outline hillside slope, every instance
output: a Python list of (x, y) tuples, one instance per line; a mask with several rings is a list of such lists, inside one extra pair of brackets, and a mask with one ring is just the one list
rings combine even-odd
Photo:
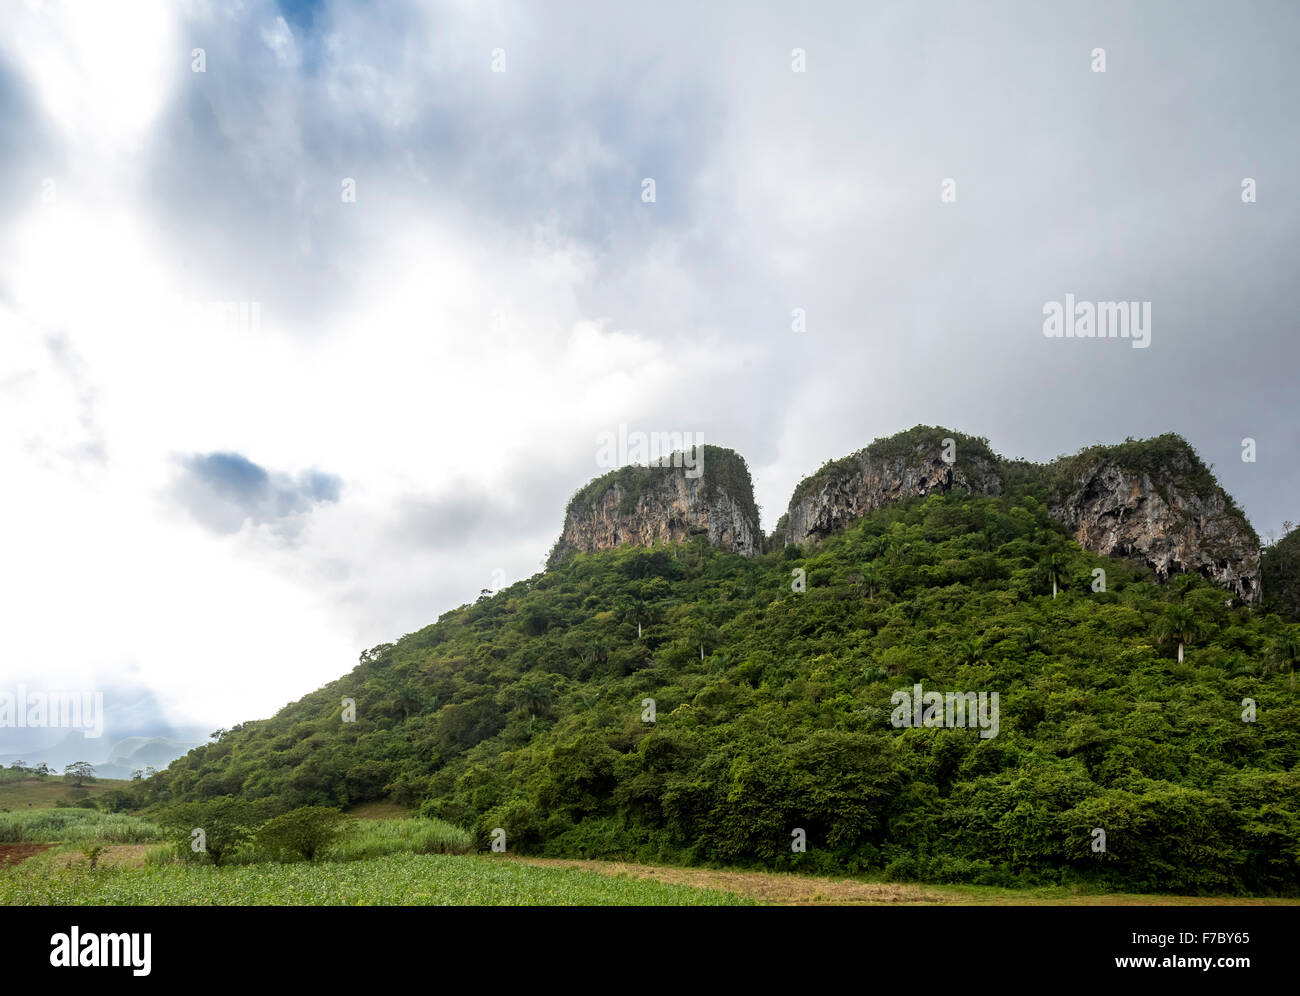
[[(1142, 567), (1082, 551), (1033, 495), (981, 497), (951, 492), (891, 504), (806, 549), (791, 547), (750, 558), (715, 549), (704, 536), (674, 546), (572, 554), (548, 571), (445, 615), (427, 628), (366, 652), (353, 672), (263, 721), (246, 723), (172, 765), (152, 785), (157, 801), (209, 798), (227, 793), (336, 806), (389, 797), (487, 834), (502, 827), (512, 851), (581, 857), (613, 856), (848, 871), (879, 868), (895, 878), (1011, 884), (1088, 881), (1144, 890), (1295, 892), (1300, 878), (1300, 707), (1277, 648), (1298, 635), (1275, 616), (1225, 606), (1221, 590), (1193, 574), (1161, 587)], [(927, 690), (1000, 693), (999, 730), (895, 727), (893, 694), (919, 683)], [(807, 853), (792, 852), (792, 833), (806, 834)], [(344, 722), (343, 699), (355, 700), (355, 722)], [(1255, 701), (1254, 722), (1243, 721), (1243, 699)], [(1106, 851), (1093, 850), (1098, 828), (1106, 833)]]

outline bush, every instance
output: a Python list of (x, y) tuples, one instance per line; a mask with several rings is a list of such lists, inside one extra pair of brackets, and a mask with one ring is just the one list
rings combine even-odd
[[(227, 796), (204, 802), (188, 803), (174, 806), (164, 812), (160, 821), (178, 846), (178, 853), (190, 860), (200, 860), (200, 855), (205, 854), (217, 865), (251, 840), (254, 831), (262, 821), (263, 809), (261, 805)], [(197, 851), (192, 843), (197, 840), (203, 843)]]
[(271, 819), (258, 830), (255, 836), (256, 845), (260, 851), (279, 860), (313, 860), (317, 854), (328, 847), (351, 829), (353, 821), (337, 810), (316, 806), (308, 806), (299, 808)]

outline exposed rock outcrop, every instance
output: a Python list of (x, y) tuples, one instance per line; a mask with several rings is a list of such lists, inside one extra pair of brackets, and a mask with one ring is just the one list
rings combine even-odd
[(790, 502), (783, 533), (786, 544), (815, 542), (890, 502), (952, 489), (982, 495), (1031, 492), (1046, 500), (1049, 514), (1069, 530), (1081, 547), (1096, 554), (1129, 557), (1149, 565), (1162, 580), (1174, 573), (1195, 572), (1217, 581), (1244, 602), (1256, 601), (1261, 591), (1259, 539), (1242, 513), (1185, 440), (1174, 434), (1107, 447), (1092, 447), (1045, 465), (1003, 461), (988, 448), (987, 441), (938, 427), (918, 427), (874, 443), (847, 458), (829, 463), (798, 486)]
[(1047, 466), (1053, 483), (1048, 505), (1049, 513), (1069, 529), (1080, 546), (1096, 554), (1137, 558), (1151, 566), (1162, 581), (1174, 573), (1195, 572), (1212, 579), (1235, 594), (1242, 602), (1253, 602), (1261, 592), (1260, 542), (1242, 513), (1185, 441), (1173, 434), (1111, 447), (1093, 447)]
[(749, 472), (744, 460), (732, 450), (706, 445), (700, 475), (689, 477), (687, 468), (668, 457), (661, 465), (623, 467), (592, 481), (575, 495), (567, 509), (563, 532), (547, 562), (552, 565), (571, 553), (610, 549), (625, 544), (644, 546), (681, 541), (697, 535), (706, 536), (712, 545), (750, 558), (762, 551), (763, 539)]
[[(768, 544), (800, 545), (819, 541), (887, 504), (936, 492), (1035, 498), (1083, 547), (1096, 554), (1132, 558), (1148, 565), (1161, 580), (1180, 572), (1198, 572), (1223, 586), (1244, 602), (1255, 602), (1261, 595), (1260, 540), (1245, 517), (1185, 439), (1173, 434), (1111, 446), (1094, 446), (1044, 465), (1002, 459), (989, 448), (987, 440), (940, 427), (921, 426), (876, 441), (846, 458), (830, 462), (800, 483)], [(689, 469), (696, 463), (669, 458), (650, 466), (626, 466), (595, 479), (577, 493), (568, 506), (563, 532), (547, 563), (552, 564), (573, 553), (611, 549), (626, 544), (649, 546), (703, 536), (717, 548), (749, 557), (761, 553), (765, 545), (746, 461), (731, 450), (705, 445), (700, 475)]]
[(788, 509), (785, 528), (785, 544), (799, 544), (820, 539), (887, 504), (910, 497), (955, 490), (987, 496), (998, 496), (1003, 490), (998, 458), (988, 449), (987, 442), (939, 427), (919, 427), (876, 442), (844, 459), (829, 463), (797, 487)]

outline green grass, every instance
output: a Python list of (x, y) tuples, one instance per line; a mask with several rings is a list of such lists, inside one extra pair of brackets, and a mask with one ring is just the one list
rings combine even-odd
[(374, 820), (407, 818), (415, 815), (411, 808), (390, 801), (383, 800), (363, 803), (348, 808), (344, 811), (357, 819), (367, 821)]
[(322, 852), (321, 858), (327, 860), (353, 860), (370, 859), (401, 852), (420, 854), (467, 854), (476, 850), (475, 837), (468, 831), (437, 819), (388, 819), (368, 821), (355, 826), (351, 832)]
[(121, 814), (107, 814), (98, 811), (72, 808), (35, 810), (12, 813), (0, 813), (0, 843), (102, 842), (116, 844), (145, 843), (162, 839), (158, 827), (137, 817)]
[(237, 906), (258, 905), (753, 905), (754, 901), (734, 894), (604, 875), (575, 869), (543, 868), (488, 856), (402, 855), (341, 863), (260, 864), (219, 868), (181, 864), (134, 868), (100, 868), (93, 872), (83, 865), (71, 869), (32, 862), (0, 875), (0, 905), (98, 906), (207, 905)]
[(69, 804), (74, 804), (81, 798), (94, 798), (114, 789), (125, 790), (131, 783), (125, 780), (103, 779), (85, 785), (86, 795), (78, 794), (74, 787), (66, 783), (62, 776), (51, 776), (44, 779), (28, 779), (0, 782), (0, 812), (55, 808), (59, 799)]

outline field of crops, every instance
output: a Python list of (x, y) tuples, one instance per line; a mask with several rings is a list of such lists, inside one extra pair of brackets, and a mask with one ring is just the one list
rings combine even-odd
[(473, 856), (396, 854), (376, 859), (341, 862), (282, 864), (268, 863), (222, 867), (178, 863), (140, 868), (100, 868), (92, 871), (85, 865), (68, 868), (49, 863), (30, 862), (0, 875), (0, 905), (223, 905), (753, 905), (753, 901), (734, 894), (627, 878), (617, 878), (575, 869), (539, 867), (490, 856)]

